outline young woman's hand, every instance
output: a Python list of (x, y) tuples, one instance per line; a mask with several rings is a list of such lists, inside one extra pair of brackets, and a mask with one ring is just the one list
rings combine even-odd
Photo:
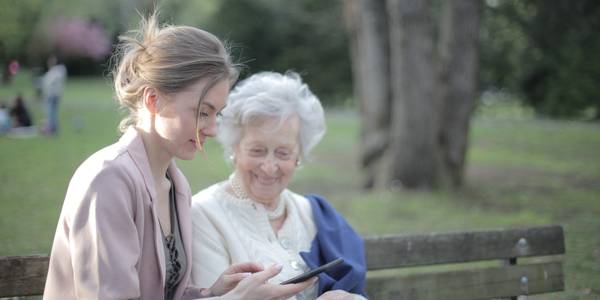
[(247, 300), (282, 300), (290, 298), (315, 283), (319, 278), (315, 277), (300, 283), (283, 285), (266, 283), (269, 279), (275, 276), (281, 271), (282, 267), (281, 265), (278, 266), (274, 265), (260, 272), (248, 276), (244, 279), (240, 281), (236, 287), (228, 293), (221, 297), (221, 299), (234, 300), (242, 299)]
[(212, 296), (220, 296), (225, 294), (230, 291), (237, 286), (239, 282), (253, 273), (259, 272), (264, 270), (263, 267), (255, 263), (248, 262), (246, 263), (234, 264), (224, 271), (214, 284), (209, 288), (209, 294)]
[(351, 294), (343, 290), (332, 290), (322, 294), (319, 298), (318, 296), (317, 300), (353, 300), (354, 296)]

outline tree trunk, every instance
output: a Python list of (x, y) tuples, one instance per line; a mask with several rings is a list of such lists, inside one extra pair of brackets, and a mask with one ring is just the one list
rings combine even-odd
[(377, 177), (377, 173), (381, 173), (378, 164), (388, 145), (391, 114), (390, 65), (389, 54), (388, 29), (385, 0), (345, 0), (344, 7), (347, 27), (349, 32), (351, 48), (351, 57), (353, 65), (355, 96), (359, 99), (361, 120), (361, 166), (363, 170), (364, 178), (363, 187), (367, 189), (374, 187)]
[(388, 18), (390, 37), (391, 77), (393, 105), (391, 152), (392, 168), (391, 184), (409, 188), (433, 188), (439, 184), (440, 160), (438, 145), (438, 135), (440, 108), (435, 98), (436, 77), (433, 61), (433, 39), (430, 4), (429, 0), (388, 0)]
[(432, 188), (449, 183), (457, 187), (463, 184), (466, 150), (468, 145), (469, 123), (473, 110), (477, 91), (478, 51), (478, 36), (482, 5), (479, 0), (451, 0), (442, 2), (438, 56), (434, 57), (434, 40), (430, 0), (344, 0), (344, 7), (350, 36), (355, 86), (355, 94), (359, 100), (362, 120), (361, 143), (361, 162), (365, 176), (365, 187), (372, 187), (379, 172), (376, 164), (387, 149), (391, 166), (390, 184), (410, 188)]
[(439, 142), (442, 158), (443, 173), (454, 187), (460, 187), (463, 183), (466, 151), (468, 147), (469, 127), (478, 88), (479, 34), (479, 27), (482, 9), (480, 0), (457, 0), (453, 1), (444, 1), (442, 5), (439, 51), (439, 97), (442, 107), (442, 111), (439, 133)]

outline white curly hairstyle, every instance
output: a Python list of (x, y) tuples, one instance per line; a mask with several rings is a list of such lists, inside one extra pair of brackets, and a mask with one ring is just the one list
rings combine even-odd
[(306, 84), (302, 82), (300, 75), (294, 72), (287, 72), (283, 74), (272, 72), (260, 72), (238, 83), (229, 96), (228, 102), (222, 113), (222, 117), (219, 126), (217, 139), (224, 149), (226, 158), (231, 158), (235, 147), (240, 141), (245, 127), (265, 118), (272, 117), (278, 117), (281, 125), (289, 116), (297, 115), (300, 122), (299, 133), (300, 157), (303, 161), (308, 158), (311, 150), (317, 145), (325, 134), (326, 128), (323, 108), (318, 98), (311, 92)]

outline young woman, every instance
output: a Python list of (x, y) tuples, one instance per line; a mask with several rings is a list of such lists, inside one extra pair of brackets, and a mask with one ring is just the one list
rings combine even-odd
[(285, 285), (266, 284), (266, 280), (280, 273), (282, 266), (274, 265), (264, 269), (255, 263), (243, 263), (232, 266), (223, 272), (210, 288), (199, 289), (189, 286), (192, 260), (190, 206), (191, 194), (188, 182), (174, 163), (173, 158), (191, 160), (207, 139), (216, 135), (216, 117), (224, 106), (231, 85), (237, 77), (237, 71), (222, 43), (212, 34), (193, 27), (181, 26), (168, 26), (161, 28), (157, 25), (156, 14), (141, 22), (139, 30), (124, 38), (117, 52), (118, 64), (114, 72), (114, 88), (121, 107), (129, 110), (129, 115), (121, 124), (123, 135), (117, 142), (93, 154), (76, 171), (68, 187), (53, 244), (44, 299), (189, 299), (214, 296), (220, 296), (224, 299), (287, 299), (315, 282), (316, 278), (299, 284)]

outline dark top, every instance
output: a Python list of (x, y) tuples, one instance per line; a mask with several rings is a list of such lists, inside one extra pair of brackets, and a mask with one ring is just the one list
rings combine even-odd
[(18, 100), (15, 105), (11, 108), (10, 113), (11, 117), (15, 120), (15, 127), (27, 127), (32, 126), (32, 123), (30, 115), (22, 100)]
[(175, 203), (175, 187), (169, 175), (167, 173), (167, 177), (171, 183), (171, 188), (169, 194), (171, 229), (171, 233), (167, 236), (163, 236), (163, 243), (165, 250), (166, 281), (165, 284), (165, 299), (170, 300), (174, 299), (175, 290), (183, 277), (183, 272), (186, 268), (187, 264), (185, 253), (182, 241), (177, 213), (177, 207)]

